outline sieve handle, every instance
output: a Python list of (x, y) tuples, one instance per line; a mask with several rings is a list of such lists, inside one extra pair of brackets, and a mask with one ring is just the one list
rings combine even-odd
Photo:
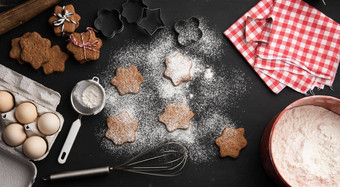
[(59, 164), (64, 164), (66, 161), (72, 147), (79, 130), (81, 125), (81, 121), (79, 117), (77, 120), (73, 122), (70, 130), (68, 134), (66, 139), (59, 156), (58, 159)]

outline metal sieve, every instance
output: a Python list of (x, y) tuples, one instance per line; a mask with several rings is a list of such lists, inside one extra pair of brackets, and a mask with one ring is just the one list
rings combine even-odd
[[(78, 119), (72, 123), (72, 125), (66, 139), (59, 156), (57, 161), (61, 164), (64, 164), (66, 161), (73, 144), (81, 125), (81, 117), (84, 115), (95, 115), (99, 113), (104, 108), (105, 104), (105, 91), (103, 87), (99, 84), (99, 79), (98, 77), (94, 77), (91, 79), (87, 80), (83, 80), (77, 83), (73, 89), (71, 93), (71, 103), (75, 111), (79, 113)], [(98, 88), (99, 93), (98, 93), (101, 97), (101, 103), (96, 106), (92, 108), (88, 107), (84, 102), (82, 98), (85, 90), (87, 88), (92, 85)]]

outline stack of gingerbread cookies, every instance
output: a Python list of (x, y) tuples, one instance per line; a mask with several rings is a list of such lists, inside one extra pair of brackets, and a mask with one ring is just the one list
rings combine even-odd
[(22, 37), (12, 39), (11, 46), (12, 44), (12, 49), (10, 52), (10, 57), (17, 60), (20, 64), (29, 63), (35, 69), (42, 67), (45, 74), (51, 74), (54, 72), (63, 72), (65, 68), (65, 64), (68, 58), (68, 54), (63, 52), (58, 45), (51, 47), (51, 41), (47, 39), (42, 37), (39, 33), (35, 32), (26, 32)]
[[(79, 24), (81, 18), (75, 11), (73, 5), (68, 5), (64, 6), (56, 6), (53, 14), (48, 20), (53, 29), (56, 36), (69, 36), (69, 42), (67, 46), (68, 51), (73, 54), (76, 60), (80, 63), (99, 59), (100, 54), (99, 51), (102, 45), (101, 39), (97, 38), (93, 29), (87, 27), (87, 32), (79, 33), (74, 33)], [(37, 32), (28, 32), (20, 37), (12, 39), (11, 46), (10, 57), (17, 60), (20, 64), (29, 63), (35, 69), (42, 67), (45, 74), (51, 74), (55, 72), (63, 72), (65, 69), (65, 64), (69, 55), (63, 52), (58, 45), (51, 47), (51, 40), (44, 38)]]

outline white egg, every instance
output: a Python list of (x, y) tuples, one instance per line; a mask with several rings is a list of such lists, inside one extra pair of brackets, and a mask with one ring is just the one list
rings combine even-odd
[(26, 138), (26, 134), (24, 128), (21, 124), (14, 123), (9, 125), (8, 125), (3, 132), (3, 139), (5, 142), (7, 144), (14, 147), (20, 145), (24, 142)]
[(32, 136), (28, 138), (27, 138), (25, 142), (23, 144), (22, 149), (24, 153), (28, 158), (32, 159), (36, 159), (41, 157), (46, 153), (47, 149), (47, 144), (45, 140), (42, 137), (38, 136)]
[(15, 111), (15, 116), (18, 121), (23, 124), (27, 124), (31, 123), (35, 121), (38, 115), (36, 106), (32, 103), (28, 102), (24, 102), (17, 106), (16, 110)]
[(13, 95), (6, 91), (1, 90), (0, 93), (0, 112), (7, 112), (13, 108), (14, 106), (14, 99)]
[(46, 113), (39, 117), (38, 122), (38, 128), (40, 132), (46, 135), (51, 135), (55, 133), (59, 130), (60, 126), (60, 122), (58, 117), (54, 114), (52, 113)]

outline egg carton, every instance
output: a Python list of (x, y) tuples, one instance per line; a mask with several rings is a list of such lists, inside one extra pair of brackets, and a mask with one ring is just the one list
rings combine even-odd
[[(59, 93), (40, 84), (0, 64), (0, 90), (4, 90), (10, 92), (14, 97), (15, 104), (14, 108), (9, 111), (4, 113), (0, 113), (1, 117), (0, 122), (0, 158), (9, 163), (22, 163), (23, 170), (29, 173), (33, 172), (34, 176), (30, 179), (30, 183), (24, 183), (27, 187), (33, 184), (36, 173), (36, 166), (29, 160), (38, 161), (44, 159), (49, 154), (54, 142), (62, 128), (63, 127), (64, 119), (62, 115), (56, 111), (56, 109), (60, 102), (61, 97)], [(31, 102), (37, 107), (38, 115), (36, 121), (24, 125), (27, 137), (34, 136), (39, 136), (46, 140), (47, 146), (47, 150), (44, 155), (36, 159), (30, 159), (23, 154), (22, 145), (15, 147), (10, 146), (5, 143), (2, 138), (2, 133), (6, 126), (13, 123), (19, 123), (15, 117), (15, 110), (17, 106), (24, 102)], [(57, 132), (51, 135), (45, 135), (40, 132), (37, 127), (37, 121), (43, 113), (53, 113), (59, 118), (60, 126)], [(6, 172), (9, 166), (6, 167), (0, 167), (0, 179), (6, 179)], [(16, 183), (8, 179), (9, 184)]]
[[(32, 160), (37, 161), (44, 159), (48, 154), (57, 136), (61, 129), (62, 123), (63, 125), (64, 120), (61, 114), (44, 107), (33, 101), (18, 94), (11, 94), (14, 96), (15, 102), (15, 106), (17, 106), (22, 103), (26, 102), (30, 102), (34, 104), (37, 108), (38, 113), (38, 117), (34, 122), (27, 124), (23, 125), (26, 133), (27, 137), (35, 136), (39, 136), (45, 139), (47, 144), (47, 150), (45, 154), (43, 156)], [(45, 113), (54, 113), (58, 117), (60, 122), (60, 126), (57, 132), (51, 135), (45, 135), (40, 132), (37, 127), (37, 122), (40, 116)], [(20, 123), (16, 120), (15, 115), (15, 111), (17, 107), (14, 107), (13, 109), (8, 112), (4, 113), (0, 113), (3, 120), (3, 128), (0, 132), (0, 136), (1, 138), (4, 127), (10, 124), (15, 123)], [(12, 148), (16, 151), (22, 154), (22, 144), (20, 145)], [(11, 90), (8, 90), (0, 85), (0, 90), (5, 90), (11, 93), (12, 93)], [(1, 139), (3, 142), (2, 137)], [(12, 146), (7, 146), (10, 147)]]

